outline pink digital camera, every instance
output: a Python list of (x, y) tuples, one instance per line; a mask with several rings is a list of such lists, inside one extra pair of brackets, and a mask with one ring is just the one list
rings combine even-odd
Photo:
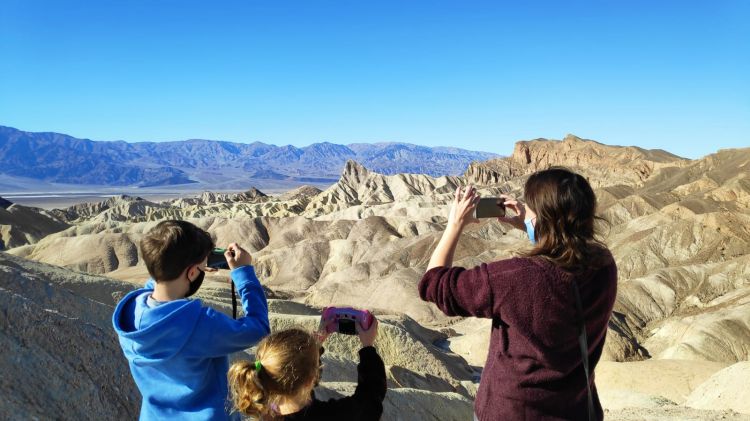
[(331, 333), (336, 332), (349, 335), (357, 335), (356, 325), (358, 323), (363, 330), (369, 329), (373, 322), (373, 316), (368, 310), (360, 310), (348, 307), (343, 308), (333, 307), (326, 307), (323, 311), (321, 321), (326, 333)]

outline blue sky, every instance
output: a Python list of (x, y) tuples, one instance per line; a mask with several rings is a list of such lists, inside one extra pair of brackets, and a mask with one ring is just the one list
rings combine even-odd
[(156, 141), (200, 138), (305, 145), (323, 140), (339, 143), (393, 141), (449, 146), (509, 154), (516, 140), (543, 137), (561, 139), (567, 132), (606, 143), (664, 149), (694, 159), (722, 148), (750, 146), (750, 4), (746, 1), (378, 1), (62, 1), (2, 0), (0, 7), (0, 124), (30, 131), (55, 131), (98, 140)]

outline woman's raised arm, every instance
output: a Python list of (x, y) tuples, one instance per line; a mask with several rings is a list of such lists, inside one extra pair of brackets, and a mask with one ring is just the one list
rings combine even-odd
[(456, 191), (453, 203), (450, 211), (446, 228), (428, 264), (427, 270), (437, 267), (444, 266), (451, 266), (453, 259), (455, 250), (460, 236), (466, 224), (480, 222), (473, 215), (480, 197), (473, 186), (467, 186), (464, 190), (459, 186)]

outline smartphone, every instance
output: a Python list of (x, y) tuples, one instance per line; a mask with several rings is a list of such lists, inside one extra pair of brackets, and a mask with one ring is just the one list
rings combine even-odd
[(479, 202), (475, 209), (474, 217), (477, 218), (504, 217), (506, 215), (506, 211), (503, 198), (489, 197), (484, 198), (480, 198)]
[(228, 263), (224, 254), (226, 251), (226, 249), (218, 248), (214, 248), (208, 257), (208, 261), (207, 266), (211, 268), (222, 269), (229, 269)]

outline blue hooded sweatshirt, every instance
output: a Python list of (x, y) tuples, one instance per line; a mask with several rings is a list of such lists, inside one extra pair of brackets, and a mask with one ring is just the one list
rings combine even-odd
[(229, 420), (228, 381), (228, 355), (245, 349), (255, 344), (270, 332), (266, 297), (252, 266), (244, 266), (231, 271), (231, 278), (235, 284), (246, 315), (236, 320), (202, 304), (199, 299), (179, 299), (151, 307), (146, 302), (153, 290), (153, 280), (148, 281), (145, 288), (131, 292), (118, 303), (113, 316), (113, 324), (134, 379), (143, 397), (140, 415), (140, 420), (169, 419), (192, 420)]

